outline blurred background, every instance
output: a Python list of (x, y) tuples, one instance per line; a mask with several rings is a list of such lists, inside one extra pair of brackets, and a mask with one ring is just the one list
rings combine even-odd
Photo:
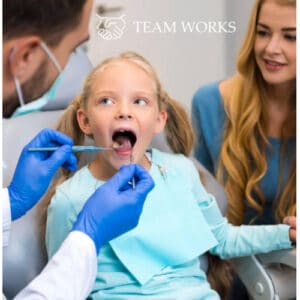
[[(170, 96), (184, 104), (189, 113), (192, 96), (199, 86), (211, 81), (220, 80), (235, 73), (236, 57), (247, 27), (248, 20), (254, 0), (241, 1), (237, 0), (215, 0), (205, 1), (189, 0), (185, 1), (163, 0), (96, 0), (92, 14), (90, 26), (90, 39), (85, 46), (88, 56), (94, 66), (106, 58), (128, 50), (137, 52), (145, 56), (156, 69), (164, 87)], [(119, 18), (123, 15), (123, 19)]]

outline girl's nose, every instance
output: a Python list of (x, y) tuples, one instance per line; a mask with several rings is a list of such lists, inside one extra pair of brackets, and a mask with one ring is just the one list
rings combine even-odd
[(132, 118), (132, 114), (131, 113), (128, 105), (126, 104), (121, 104), (118, 108), (118, 110), (116, 114), (116, 118), (119, 119), (130, 119)]
[(121, 113), (117, 115), (117, 118), (120, 119), (126, 119), (124, 120), (128, 119), (131, 119), (132, 118), (131, 114), (129, 114)]

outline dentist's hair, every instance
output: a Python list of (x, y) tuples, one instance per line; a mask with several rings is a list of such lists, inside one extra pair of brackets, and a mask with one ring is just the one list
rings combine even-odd
[[(266, 149), (272, 149), (267, 136), (268, 113), (267, 115), (266, 85), (255, 59), (254, 47), (256, 35), (256, 29), (261, 7), (265, 1), (258, 0), (255, 4), (251, 15), (246, 36), (239, 52), (237, 64), (238, 74), (232, 78), (224, 93), (224, 105), (227, 116), (225, 131), (221, 149), (217, 175), (218, 179), (224, 184), (228, 197), (228, 204), (227, 215), (230, 222), (236, 225), (243, 224), (246, 208), (250, 207), (257, 211), (257, 217), (262, 214), (266, 201), (264, 193), (258, 184), (267, 172)], [(287, 157), (291, 160), (290, 154), (287, 156), (287, 138), (296, 136), (296, 82), (292, 97), (289, 100), (294, 109), (283, 125), (281, 131), (281, 138), (282, 144), (280, 158), (280, 170), (279, 183), (277, 191), (277, 197), (274, 202), (274, 207), (277, 221), (281, 223), (284, 216), (296, 214), (296, 163), (292, 164), (287, 183), (283, 186), (282, 182), (283, 172), (283, 160)], [(283, 6), (296, 6), (296, 0), (273, 0), (273, 2)], [(295, 163), (296, 157), (296, 152), (294, 147), (292, 157)], [(254, 199), (255, 194), (259, 200)]]
[(14, 38), (29, 35), (38, 35), (51, 46), (57, 45), (61, 40), (65, 34), (69, 32), (78, 26), (80, 22), (86, 0), (7, 0), (3, 0), (3, 40), (5, 41)]

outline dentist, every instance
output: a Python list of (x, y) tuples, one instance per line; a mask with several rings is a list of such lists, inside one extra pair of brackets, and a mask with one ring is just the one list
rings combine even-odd
[[(88, 26), (93, 0), (22, 0), (3, 0), (3, 117), (10, 117), (19, 106), (24, 107), (42, 95), (53, 83), (65, 65), (69, 56), (75, 48), (88, 39)], [(154, 185), (152, 179), (142, 167), (135, 165), (130, 165), (121, 168), (115, 176), (100, 188), (88, 199), (78, 217), (70, 233), (56, 254), (48, 263), (40, 275), (18, 294), (15, 299), (84, 299), (88, 296), (95, 279), (97, 263), (97, 255), (102, 245), (112, 239), (133, 228), (137, 225), (147, 195)], [(24, 148), (19, 159), (13, 178), (8, 187), (1, 190), (1, 197), (3, 209), (3, 237), (4, 247), (8, 242), (9, 232), (11, 222), (21, 217), (36, 204), (47, 189), (55, 173), (61, 166), (70, 170), (75, 170), (77, 166), (77, 161), (71, 150), (73, 142), (70, 138), (56, 131), (49, 129), (44, 129), (28, 144)], [(59, 146), (58, 150), (53, 153), (38, 153), (28, 152), (29, 147), (46, 147), (51, 145)], [(128, 182), (134, 175), (136, 179), (136, 189), (134, 190), (129, 186)]]

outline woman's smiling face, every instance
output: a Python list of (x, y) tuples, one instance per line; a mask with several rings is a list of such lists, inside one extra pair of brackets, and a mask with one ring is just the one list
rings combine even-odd
[(294, 6), (286, 5), (280, 5), (271, 0), (267, 0), (262, 3), (257, 23), (255, 45), (254, 49), (256, 61), (264, 79), (268, 84), (275, 85), (287, 83), (295, 80), (296, 76), (296, 9)]

